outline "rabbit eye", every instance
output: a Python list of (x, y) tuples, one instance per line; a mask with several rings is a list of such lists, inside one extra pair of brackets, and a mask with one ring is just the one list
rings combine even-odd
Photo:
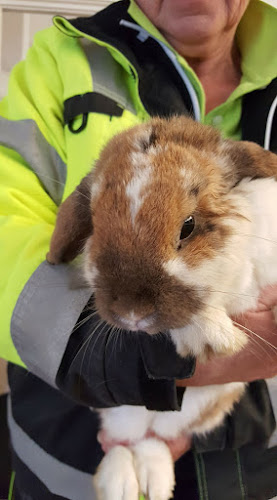
[(184, 222), (181, 231), (180, 236), (180, 240), (186, 239), (192, 232), (195, 226), (195, 220), (193, 216), (191, 214)]

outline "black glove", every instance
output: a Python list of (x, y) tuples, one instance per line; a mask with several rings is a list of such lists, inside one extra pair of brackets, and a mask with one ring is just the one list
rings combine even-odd
[(81, 315), (77, 324), (78, 326), (70, 338), (56, 380), (57, 386), (76, 401), (97, 408), (113, 407), (123, 405), (145, 405), (148, 409), (160, 411), (180, 410), (180, 400), (178, 391), (175, 386), (175, 380), (192, 377), (195, 367), (195, 359), (191, 357), (184, 359), (177, 354), (174, 346), (168, 334), (164, 333), (155, 336), (151, 336), (143, 332), (136, 333), (123, 331), (120, 335), (112, 330), (110, 326), (101, 321), (96, 312), (91, 317), (92, 309), (86, 308)]

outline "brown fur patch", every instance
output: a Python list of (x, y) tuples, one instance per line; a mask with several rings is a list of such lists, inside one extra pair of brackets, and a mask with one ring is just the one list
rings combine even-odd
[(203, 351), (198, 357), (199, 362), (204, 364), (216, 358), (220, 358), (228, 356), (235, 354), (234, 348), (230, 349), (231, 348), (221, 348), (220, 352), (216, 351), (215, 350), (210, 344), (206, 344), (204, 349)]
[(68, 262), (74, 259), (83, 249), (87, 239), (92, 232), (92, 216), (90, 202), (90, 191), (92, 179), (91, 171), (81, 182), (75, 190), (65, 201), (61, 206), (58, 213), (55, 229), (52, 237), (49, 251), (46, 257), (49, 263), (54, 264), (58, 264), (62, 262)]
[(199, 193), (200, 187), (201, 186), (194, 186), (192, 189), (191, 187), (190, 194), (197, 197)]
[(216, 424), (219, 424), (221, 419), (223, 419), (225, 415), (231, 412), (234, 406), (241, 398), (244, 391), (244, 387), (242, 388), (235, 388), (232, 392), (218, 396), (218, 399), (213, 404), (207, 405), (200, 415), (195, 421), (190, 424), (189, 428), (191, 432), (197, 431), (203, 427), (208, 428), (209, 425), (212, 429)]
[(203, 150), (208, 151), (215, 151), (221, 141), (220, 133), (212, 127), (204, 126), (201, 124), (183, 116), (171, 118), (169, 121), (156, 118), (151, 121), (152, 127), (152, 133), (155, 133), (156, 139), (156, 143), (160, 144), (164, 143), (166, 144), (171, 143), (179, 145), (183, 147), (184, 145), (191, 146), (199, 151)]
[[(96, 304), (103, 318), (113, 324), (113, 314), (126, 315), (132, 310), (142, 317), (155, 313), (156, 317), (155, 331), (184, 326), (190, 322), (191, 315), (202, 309), (208, 288), (202, 291), (182, 283), (177, 277), (169, 276), (164, 269), (164, 264), (177, 257), (181, 258), (189, 270), (196, 268), (206, 261), (210, 261), (226, 244), (231, 235), (227, 220), (231, 215), (237, 216), (226, 195), (231, 187), (243, 176), (263, 176), (276, 174), (276, 156), (264, 151), (251, 143), (236, 144), (229, 141), (223, 142), (218, 131), (183, 117), (166, 120), (156, 118), (145, 124), (123, 132), (112, 139), (104, 149), (92, 173), (87, 176), (73, 194), (65, 201), (60, 210), (48, 257), (50, 262), (68, 261), (81, 251), (85, 241), (93, 231), (88, 257), (98, 270), (96, 285)], [(147, 181), (138, 188), (139, 207), (133, 216), (126, 188), (135, 176), (147, 169), (151, 172)], [(180, 242), (180, 234), (183, 223), (192, 214), (195, 219), (195, 228), (189, 237)], [(91, 184), (100, 179), (99, 187), (90, 202)], [(222, 168), (227, 163), (227, 169)]]
[(235, 142), (226, 140), (223, 144), (221, 154), (226, 157), (229, 163), (230, 167), (226, 173), (226, 181), (231, 187), (234, 186), (245, 177), (256, 178), (273, 177), (277, 178), (277, 155), (269, 151), (265, 150), (256, 144), (248, 141)]

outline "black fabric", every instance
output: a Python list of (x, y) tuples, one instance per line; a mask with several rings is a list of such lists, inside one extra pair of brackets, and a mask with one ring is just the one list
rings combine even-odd
[(84, 94), (76, 95), (64, 101), (64, 120), (65, 124), (71, 124), (78, 115), (85, 114), (92, 112), (106, 114), (112, 116), (121, 116), (124, 110), (112, 99), (96, 92), (91, 92)]
[(241, 400), (236, 405), (234, 413), (227, 418), (227, 426), (228, 432), (227, 441), (227, 445), (235, 449), (250, 443), (260, 445), (266, 446), (271, 436), (275, 429), (276, 424), (266, 382), (261, 380), (250, 383), (245, 393)]
[(7, 395), (1, 395), (0, 398), (0, 499), (8, 498), (9, 482), (11, 474), (11, 456), (9, 442), (9, 434), (7, 424)]
[(275, 429), (276, 424), (266, 382), (262, 380), (252, 382), (248, 385), (244, 394), (240, 401), (236, 404), (231, 415), (226, 416), (222, 425), (218, 427), (211, 432), (204, 436), (194, 436), (194, 448), (197, 452), (202, 453), (208, 451), (222, 450), (226, 448), (238, 449), (245, 445), (251, 443), (256, 445), (267, 446), (270, 438)]
[(96, 438), (99, 427), (99, 421), (96, 412), (92, 412), (88, 407), (79, 405), (75, 403), (59, 391), (54, 389), (37, 377), (18, 366), (10, 364), (8, 371), (11, 394), (12, 413), (15, 421), (31, 439), (35, 441), (40, 447), (59, 460), (84, 472), (93, 473), (103, 457), (103, 452)]
[[(68, 500), (66, 498), (52, 494), (45, 486), (26, 466), (19, 458), (14, 451), (13, 454), (13, 468), (16, 472), (14, 487), (14, 495), (12, 500)], [(197, 484), (193, 454), (188, 453), (175, 463), (175, 470), (176, 484), (173, 500), (184, 500), (184, 490), (186, 493), (186, 499), (191, 500), (199, 500), (197, 489)], [(119, 500), (117, 499), (110, 499), (113, 500)], [(232, 500), (236, 500), (234, 497)]]
[(149, 377), (155, 379), (184, 379), (189, 378), (193, 375), (195, 368), (195, 358), (191, 357), (183, 358), (176, 353), (176, 349), (169, 335), (165, 333), (159, 334), (161, 338), (161, 342), (154, 336), (152, 337), (142, 332), (139, 336), (140, 347), (145, 368)]
[(113, 335), (110, 326), (102, 323), (97, 313), (92, 316), (90, 308), (86, 308), (82, 313), (78, 322), (79, 326), (71, 336), (58, 373), (56, 381), (59, 388), (79, 402), (98, 408), (116, 406), (124, 404), (135, 405), (145, 405), (148, 409), (165, 410), (179, 410), (180, 406), (174, 379), (190, 377), (194, 370), (195, 362), (193, 358), (183, 359), (178, 355), (172, 342), (167, 334), (160, 334), (158, 339), (153, 339), (145, 333), (141, 332), (136, 335), (124, 331), (118, 336)]
[(178, 460), (175, 464), (175, 479), (176, 481), (173, 500), (203, 500), (199, 496), (197, 478), (195, 466), (195, 462), (193, 452), (189, 451)]
[[(210, 500), (222, 500), (223, 496), (222, 486), (224, 483), (224, 500), (269, 500), (277, 495), (276, 479), (277, 475), (277, 448), (265, 449), (261, 447), (245, 446), (238, 452), (228, 449), (221, 452), (211, 452), (203, 454), (195, 454), (189, 452), (178, 460), (175, 465), (175, 473), (176, 483), (173, 500), (199, 500), (204, 498)], [(13, 500), (68, 500), (63, 497), (50, 493), (43, 483), (39, 480), (13, 452), (13, 468), (16, 472)]]
[(266, 500), (275, 498), (277, 495), (277, 446), (266, 449), (264, 447), (250, 446), (244, 446), (239, 452), (240, 459), (244, 483), (247, 490), (247, 500)]
[(52, 494), (46, 487), (26, 466), (18, 457), (15, 452), (13, 452), (12, 459), (13, 466), (13, 470), (16, 471), (12, 500), (67, 500), (66, 498), (58, 495)]
[[(269, 111), (272, 103), (277, 94), (277, 77), (265, 88), (256, 90), (244, 96), (243, 101), (241, 122), (242, 130), (242, 136), (243, 140), (249, 140), (257, 143), (262, 146), (264, 146), (265, 129)], [(270, 144), (270, 150), (277, 153), (277, 112), (275, 112), (272, 128), (272, 132)]]
[[(166, 117), (183, 114), (193, 116), (193, 109), (191, 99), (188, 91), (183, 81), (171, 62), (157, 42), (150, 38), (143, 42), (138, 40), (136, 31), (125, 26), (120, 25), (120, 20), (123, 19), (135, 24), (135, 21), (128, 15), (127, 10), (129, 4), (128, 0), (112, 4), (92, 17), (79, 18), (69, 21), (76, 28), (82, 32), (95, 37), (115, 47), (123, 53), (129, 61), (136, 69), (139, 79), (139, 92), (141, 100), (145, 108), (151, 116), (157, 116)], [(130, 65), (130, 73), (133, 71)]]
[(226, 416), (221, 425), (210, 432), (206, 434), (202, 435), (193, 435), (193, 449), (198, 453), (204, 453), (208, 451), (222, 451), (227, 445), (230, 446), (229, 441), (227, 444), (227, 437), (229, 432), (228, 425), (228, 419)]
[[(241, 469), (238, 469), (237, 459), (237, 455), (233, 450), (227, 449), (220, 452), (212, 452), (196, 454), (194, 456), (197, 473), (198, 485), (200, 497), (207, 499), (218, 500), (241, 500), (246, 500), (246, 489), (242, 481)], [(224, 495), (223, 492), (223, 486), (224, 488)]]
[(209, 500), (244, 500), (268, 500), (274, 497), (277, 493), (277, 447), (266, 449), (260, 446), (247, 445), (238, 450), (225, 449), (221, 452), (211, 452), (194, 455), (198, 481), (200, 498), (202, 493), (202, 498)]
[[(245, 446), (238, 452), (228, 449), (221, 452), (211, 452), (203, 454), (195, 454), (188, 452), (175, 463), (175, 473), (176, 483), (173, 500), (199, 500), (203, 499), (214, 500), (236, 500), (269, 500), (277, 495), (276, 479), (277, 475), (277, 448), (265, 449), (261, 447)], [(13, 451), (13, 468), (16, 472), (13, 500), (67, 500), (66, 498), (52, 494), (45, 486), (26, 466)], [(222, 487), (224, 483), (224, 495)]]

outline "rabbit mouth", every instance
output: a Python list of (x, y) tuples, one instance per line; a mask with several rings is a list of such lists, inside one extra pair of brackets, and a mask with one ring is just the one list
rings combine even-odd
[(124, 315), (120, 315), (113, 312), (111, 313), (112, 321), (114, 325), (125, 330), (136, 332), (141, 331), (145, 332), (149, 334), (155, 334), (161, 331), (158, 325), (158, 316), (156, 312), (146, 315), (136, 314), (133, 310), (128, 314)]
[(151, 303), (144, 304), (139, 307), (134, 300), (129, 306), (125, 303), (118, 305), (116, 301), (108, 300), (104, 293), (103, 296), (98, 290), (95, 296), (95, 305), (100, 317), (110, 325), (123, 330), (131, 332), (145, 332), (150, 335), (154, 335), (160, 332), (163, 332), (178, 328), (185, 328), (189, 323), (195, 310), (188, 308), (180, 307), (168, 307), (164, 304), (156, 307)]
[(148, 262), (146, 256), (142, 263), (142, 259), (120, 259), (116, 251), (111, 259), (113, 249), (109, 249), (108, 255), (104, 253), (99, 259), (95, 259), (93, 270), (97, 269), (97, 273), (94, 272), (93, 283), (96, 308), (102, 319), (111, 325), (124, 330), (135, 331), (143, 331), (150, 334), (154, 334), (176, 328), (182, 328), (188, 324), (193, 315), (200, 311), (204, 306), (204, 301), (207, 297), (208, 290), (183, 283), (178, 277), (169, 275), (167, 271), (158, 263)]

